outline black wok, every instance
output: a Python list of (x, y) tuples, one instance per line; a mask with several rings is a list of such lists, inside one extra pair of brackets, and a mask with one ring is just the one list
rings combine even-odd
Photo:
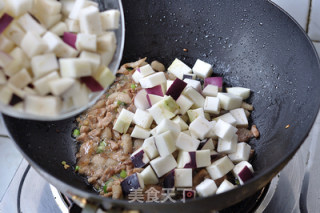
[[(65, 170), (61, 164), (63, 160), (72, 165), (76, 163), (77, 146), (71, 137), (71, 132), (75, 125), (75, 118), (54, 122), (42, 122), (17, 119), (4, 115), (4, 120), (12, 138), (24, 156), (36, 170), (61, 191), (69, 195), (77, 195), (102, 205), (107, 208), (113, 206), (120, 206), (131, 209), (142, 209), (146, 212), (207, 212), (211, 209), (221, 209), (240, 201), (252, 194), (267, 184), (288, 162), (306, 138), (318, 112), (320, 103), (320, 72), (319, 61), (311, 42), (301, 28), (286, 14), (278, 8), (267, 1), (247, 0), (222, 0), (182, 1), (129, 0), (123, 1), (126, 21), (126, 41), (123, 62), (133, 61), (141, 57), (147, 56), (149, 62), (156, 59), (168, 65), (176, 56), (191, 66), (199, 58), (214, 65), (214, 75), (223, 76), (227, 85), (248, 87), (253, 91), (250, 100), (256, 108), (252, 114), (252, 122), (258, 126), (261, 134), (260, 139), (250, 141), (256, 152), (253, 164), (256, 172), (254, 178), (245, 185), (223, 194), (206, 198), (200, 198), (183, 203), (146, 204), (130, 203), (124, 200), (112, 200), (98, 196), (86, 182), (84, 178), (79, 176), (71, 169)], [(188, 52), (183, 51), (184, 47)]]

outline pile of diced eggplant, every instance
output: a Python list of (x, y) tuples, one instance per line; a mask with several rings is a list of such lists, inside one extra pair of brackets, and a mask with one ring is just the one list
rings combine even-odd
[[(198, 59), (192, 69), (179, 59), (175, 59), (168, 69), (168, 73), (175, 76), (176, 80), (169, 80), (164, 72), (155, 72), (149, 64), (137, 68), (132, 76), (135, 82), (143, 87), (137, 94), (134, 101), (137, 109), (135, 114), (123, 108), (114, 125), (113, 129), (121, 133), (125, 134), (130, 126), (134, 126), (131, 137), (145, 140), (143, 145), (130, 156), (135, 167), (145, 169), (140, 173), (136, 173), (123, 180), (121, 184), (124, 195), (128, 195), (132, 189), (143, 188), (149, 184), (158, 184), (160, 179), (165, 180), (161, 182), (165, 188), (188, 188), (195, 187), (198, 195), (204, 197), (224, 192), (236, 186), (226, 179), (217, 187), (215, 180), (219, 179), (231, 172), (241, 185), (253, 177), (254, 171), (252, 165), (248, 162), (251, 148), (247, 142), (238, 142), (237, 128), (248, 128), (248, 112), (242, 108), (244, 102), (250, 95), (250, 89), (241, 87), (226, 88), (226, 92), (223, 92), (223, 77), (210, 77), (213, 73), (212, 65)], [(193, 170), (205, 167), (211, 178), (206, 179), (197, 186), (193, 186)], [(153, 122), (157, 124), (155, 128), (150, 129)]]
[(100, 91), (108, 87), (114, 81), (115, 77), (108, 67), (116, 50), (116, 37), (114, 31), (119, 28), (120, 11), (112, 9), (100, 12), (98, 3), (88, 0), (0, 0), (0, 102), (11, 105), (18, 110), (37, 115), (52, 116), (88, 105), (92, 93)]

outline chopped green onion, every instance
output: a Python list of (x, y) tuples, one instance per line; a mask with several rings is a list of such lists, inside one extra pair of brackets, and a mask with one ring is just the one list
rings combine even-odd
[(235, 181), (236, 185), (240, 185), (240, 182), (236, 177)]
[(122, 178), (126, 178), (127, 176), (127, 174), (125, 170), (122, 170), (120, 173), (120, 177)]
[(75, 172), (78, 172), (80, 168), (78, 165), (75, 167)]
[(135, 84), (131, 84), (131, 87), (134, 91), (136, 89), (136, 85)]
[(111, 178), (109, 178), (105, 183), (105, 185), (103, 187), (104, 193), (107, 193), (108, 184), (114, 180)]
[(106, 94), (105, 96), (107, 99), (110, 95), (111, 94)]
[(78, 129), (74, 129), (73, 133), (73, 137), (78, 137), (80, 134), (80, 130)]
[(118, 100), (117, 103), (118, 106), (126, 106), (126, 103)]
[(130, 67), (125, 68), (129, 71), (132, 71), (134, 69)]
[(105, 150), (105, 148), (107, 145), (105, 141), (104, 141), (100, 142), (100, 143), (97, 149), (96, 153), (100, 154), (101, 153)]

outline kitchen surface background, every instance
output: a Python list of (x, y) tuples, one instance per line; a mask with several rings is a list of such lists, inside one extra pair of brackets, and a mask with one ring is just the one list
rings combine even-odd
[[(320, 162), (320, 148), (319, 138), (320, 128), (320, 118), (319, 115), (307, 139), (296, 155), (286, 167), (284, 170), (292, 171), (292, 173), (284, 172), (284, 176), (280, 174), (279, 186), (281, 184), (286, 184), (291, 185), (290, 189), (285, 196), (277, 191), (270, 202), (276, 202), (281, 204), (279, 205), (269, 205), (272, 206), (281, 206), (282, 209), (278, 209), (266, 208), (265, 212), (308, 212), (318, 212), (320, 208), (320, 186), (319, 182), (320, 174), (320, 165), (317, 163)], [(320, 55), (320, 0), (273, 0), (273, 2), (281, 7), (295, 19), (307, 33), (313, 42), (314, 46)], [(17, 151), (7, 134), (0, 120), (0, 213), (1, 211), (1, 201), (16, 171), (23, 160), (22, 155)], [(294, 197), (294, 199), (288, 199), (288, 197)]]

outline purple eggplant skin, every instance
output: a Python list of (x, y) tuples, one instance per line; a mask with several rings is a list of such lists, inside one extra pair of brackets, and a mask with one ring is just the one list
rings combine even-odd
[(141, 188), (139, 181), (139, 179), (137, 173), (135, 173), (127, 177), (121, 182), (121, 186), (123, 193), (125, 196), (129, 194), (130, 192), (130, 190), (135, 189)]
[(145, 167), (144, 166), (148, 163), (146, 163), (142, 160), (144, 160), (144, 150), (142, 150), (140, 151), (134, 155), (130, 157), (131, 160), (134, 166), (134, 167), (139, 168)]
[(246, 166), (240, 171), (240, 173), (238, 175), (239, 177), (244, 183), (252, 178), (253, 178), (253, 174), (250, 169)]
[(175, 171), (174, 169), (169, 172), (167, 174), (164, 179), (163, 183), (163, 187), (166, 188), (173, 188), (175, 184)]
[(166, 93), (166, 95), (170, 96), (175, 100), (177, 100), (184, 89), (187, 85), (187, 83), (182, 80), (178, 78), (176, 78)]
[(193, 75), (183, 74), (183, 80), (186, 79), (193, 79), (192, 76)]
[(190, 156), (190, 162), (186, 164), (185, 164), (184, 168), (197, 168), (196, 161), (196, 152), (194, 151), (192, 152), (188, 152)]

